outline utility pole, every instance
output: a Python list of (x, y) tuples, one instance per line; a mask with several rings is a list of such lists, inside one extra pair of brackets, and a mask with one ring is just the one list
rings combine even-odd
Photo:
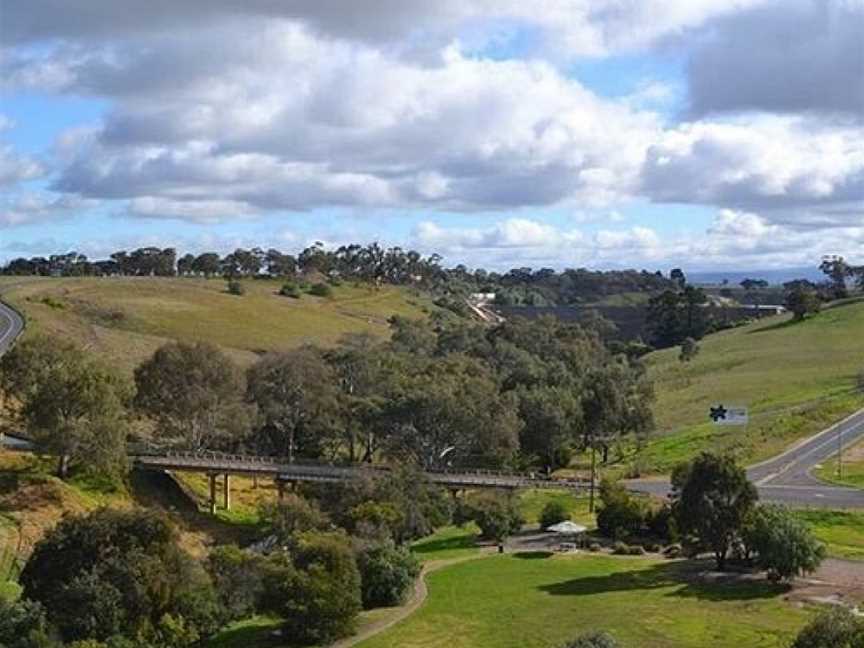
[(593, 441), (593, 436), (592, 434), (591, 453), (590, 489), (589, 500), (589, 512), (594, 513), (594, 501), (596, 473), (596, 450)]
[(843, 445), (842, 430), (842, 426), (838, 426), (838, 465), (837, 469), (838, 473), (838, 479), (842, 479), (842, 457)]

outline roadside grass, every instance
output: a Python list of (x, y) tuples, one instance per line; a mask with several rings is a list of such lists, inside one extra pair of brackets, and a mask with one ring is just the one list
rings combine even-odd
[(561, 645), (584, 631), (603, 629), (614, 635), (625, 648), (755, 647), (785, 646), (810, 616), (809, 610), (794, 607), (781, 599), (787, 587), (759, 581), (702, 584), (694, 572), (706, 565), (700, 564), (602, 556), (551, 557), (528, 560), (516, 553), (457, 564), (428, 575), (429, 597), (424, 606), (409, 618), (388, 630), (359, 644), (359, 648), (415, 648), (446, 645), (456, 648), (547, 648)]
[(836, 511), (813, 509), (795, 510), (795, 515), (808, 524), (813, 534), (825, 544), (829, 555), (833, 557), (860, 560), (864, 560), (864, 511)]
[[(855, 389), (856, 377), (864, 366), (864, 348), (860, 343), (860, 333), (864, 328), (864, 302), (852, 301), (826, 310), (799, 323), (792, 323), (787, 315), (766, 318), (754, 323), (708, 336), (700, 342), (700, 353), (691, 362), (679, 362), (677, 347), (649, 354), (646, 359), (650, 377), (654, 380), (657, 399), (654, 409), (658, 431), (635, 460), (645, 472), (668, 473), (674, 465), (704, 450), (731, 452), (744, 464), (770, 457), (801, 438), (817, 432), (856, 410), (864, 406), (864, 394)], [(709, 406), (718, 403), (748, 406), (752, 420), (746, 428), (713, 426), (706, 421)]]
[(290, 349), (307, 343), (331, 346), (347, 333), (367, 333), (381, 339), (389, 335), (388, 318), (395, 314), (419, 318), (435, 308), (428, 299), (403, 288), (345, 284), (333, 288), (333, 296), (324, 298), (304, 294), (299, 300), (278, 295), (282, 282), (275, 280), (243, 280), (245, 295), (229, 295), (223, 279), (161, 278), (70, 278), (2, 277), (0, 281), (0, 296), (22, 311), (28, 321), (25, 336), (40, 332), (68, 337), (88, 346), (122, 369), (129, 371), (167, 340), (208, 341), (224, 348), (239, 362), (249, 365), (261, 351)]
[(864, 488), (864, 440), (849, 448), (844, 449), (842, 460), (842, 470), (838, 470), (838, 454), (831, 458), (813, 471), (813, 475), (824, 481), (853, 487)]

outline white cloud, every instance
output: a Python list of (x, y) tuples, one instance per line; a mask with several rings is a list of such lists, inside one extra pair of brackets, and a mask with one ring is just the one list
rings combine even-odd
[(664, 133), (657, 143), (649, 148), (643, 176), (643, 191), (657, 202), (680, 202), (724, 205), (752, 209), (767, 209), (829, 206), (833, 204), (861, 201), (864, 193), (864, 127), (854, 124), (834, 124), (804, 117), (783, 117), (764, 114), (748, 116), (725, 122), (702, 122), (686, 123)]
[(3, 196), (4, 200), (0, 204), (0, 228), (33, 224), (70, 216), (77, 211), (92, 207), (94, 203), (71, 196), (63, 195), (58, 196), (44, 193), (30, 192), (25, 192), (17, 195)]
[(44, 169), (40, 164), (33, 160), (16, 152), (11, 146), (0, 144), (0, 187), (15, 185), (20, 182), (35, 179), (41, 177), (44, 173)]

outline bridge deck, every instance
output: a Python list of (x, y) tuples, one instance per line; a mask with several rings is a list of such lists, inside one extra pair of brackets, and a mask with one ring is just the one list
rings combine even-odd
[[(318, 463), (290, 463), (279, 459), (243, 455), (176, 453), (168, 453), (163, 455), (140, 455), (132, 458), (135, 465), (145, 469), (198, 472), (217, 474), (255, 475), (269, 476), (281, 481), (332, 482), (341, 482), (387, 474), (388, 468), (363, 465), (346, 466)], [(431, 482), (450, 488), (497, 488), (506, 489), (529, 488), (584, 489), (587, 483), (577, 480), (563, 480), (548, 478), (529, 473), (511, 473), (498, 471), (461, 469), (457, 470), (428, 471), (424, 473)]]

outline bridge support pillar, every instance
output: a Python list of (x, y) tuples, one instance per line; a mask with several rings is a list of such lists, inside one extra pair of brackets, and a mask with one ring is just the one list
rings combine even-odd
[(278, 498), (280, 502), (284, 500), (285, 494), (285, 482), (277, 478), (276, 483), (278, 494)]
[(226, 473), (223, 476), (223, 493), (224, 509), (229, 511), (231, 506), (230, 487), (230, 475)]
[(217, 474), (211, 474), (207, 476), (209, 477), (210, 497), (209, 505), (211, 514), (216, 514), (217, 502), (216, 496), (217, 482), (216, 484)]

